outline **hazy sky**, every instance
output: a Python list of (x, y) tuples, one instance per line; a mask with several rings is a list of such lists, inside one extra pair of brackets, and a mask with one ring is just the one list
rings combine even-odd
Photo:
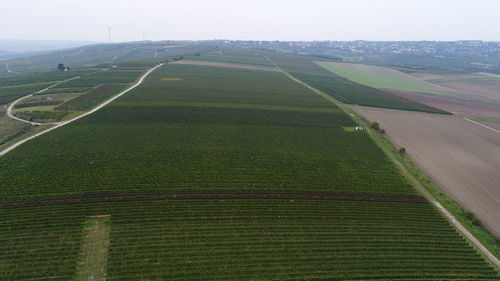
[(146, 40), (190, 39), (310, 40), (449, 40), (474, 39), (500, 41), (500, 0), (205, 0), (23, 0), (0, 0), (0, 39), (39, 39), (107, 41), (107, 26), (111, 26), (111, 36), (113, 42), (142, 40), (143, 32)]

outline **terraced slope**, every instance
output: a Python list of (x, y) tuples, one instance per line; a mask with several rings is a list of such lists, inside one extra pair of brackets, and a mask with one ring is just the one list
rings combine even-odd
[(89, 216), (109, 215), (110, 227), (107, 272), (108, 280), (399, 280), (450, 280), (499, 279), (498, 275), (410, 185), (364, 132), (349, 130), (354, 122), (336, 107), (288, 78), (283, 73), (182, 65), (166, 65), (150, 75), (142, 85), (96, 113), (38, 138), (0, 158), (0, 224), (0, 280), (69, 280), (77, 275), (86, 220)]

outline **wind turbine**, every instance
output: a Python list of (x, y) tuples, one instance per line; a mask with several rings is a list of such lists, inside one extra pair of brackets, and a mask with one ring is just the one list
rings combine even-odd
[(111, 27), (109, 26), (107, 27), (108, 33), (109, 44), (112, 44), (111, 37)]

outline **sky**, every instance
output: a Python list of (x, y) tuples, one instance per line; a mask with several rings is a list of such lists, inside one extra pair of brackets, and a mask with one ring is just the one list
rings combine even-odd
[(1, 0), (0, 39), (69, 40), (108, 42), (108, 25), (111, 30), (111, 42), (117, 42), (145, 40), (194, 40), (217, 39), (250, 40), (378, 40), (382, 41), (399, 40), (477, 40), (500, 41), (500, 33), (497, 29), (500, 25), (500, 0), (276, 0), (97, 0)]

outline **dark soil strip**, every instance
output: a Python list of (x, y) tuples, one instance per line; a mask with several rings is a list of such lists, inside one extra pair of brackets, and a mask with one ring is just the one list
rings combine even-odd
[(391, 195), (369, 194), (336, 193), (334, 192), (303, 192), (249, 191), (239, 191), (223, 190), (211, 191), (171, 191), (167, 192), (163, 191), (136, 192), (120, 193), (104, 193), (80, 195), (62, 196), (58, 196), (42, 198), (34, 198), (8, 199), (0, 200), (0, 208), (25, 207), (52, 205), (81, 204), (108, 202), (147, 201), (170, 200), (222, 200), (229, 199), (233, 200), (266, 199), (305, 200), (353, 201), (374, 202), (407, 203), (427, 204), (428, 202), (424, 197), (416, 195)]

